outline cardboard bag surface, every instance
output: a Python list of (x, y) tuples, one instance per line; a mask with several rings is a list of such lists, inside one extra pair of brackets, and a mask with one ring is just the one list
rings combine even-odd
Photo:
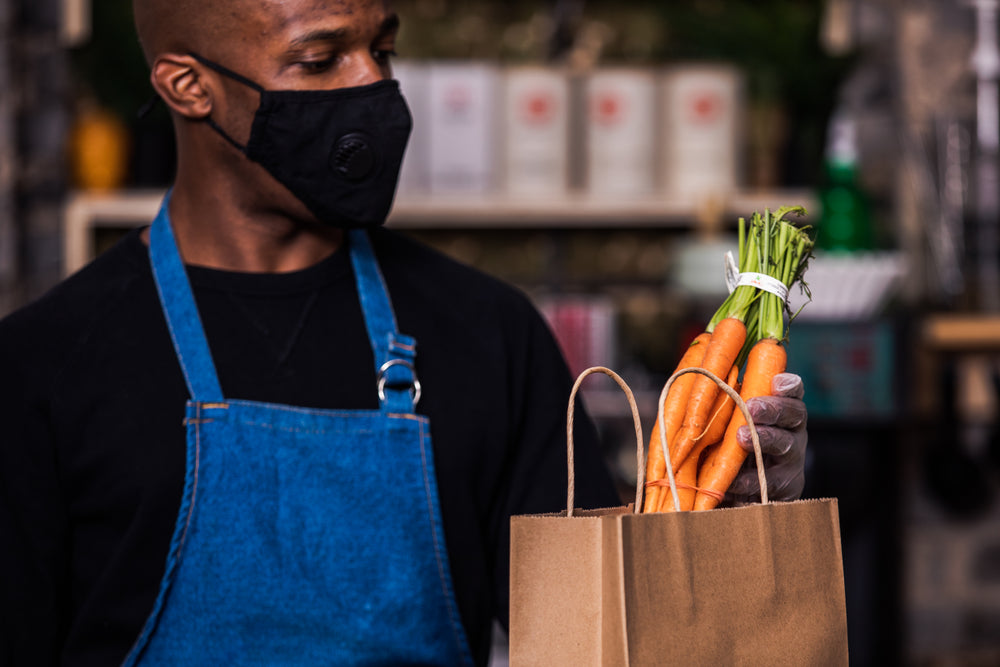
[(516, 667), (532, 665), (617, 666), (678, 665), (816, 666), (848, 664), (846, 609), (837, 500), (825, 499), (771, 503), (697, 512), (637, 514), (629, 507), (511, 517), (509, 661)]

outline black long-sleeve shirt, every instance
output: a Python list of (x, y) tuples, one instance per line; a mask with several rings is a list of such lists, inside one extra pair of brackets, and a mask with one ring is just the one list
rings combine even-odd
[[(187, 392), (157, 299), (146, 248), (136, 231), (41, 299), (0, 322), (0, 664), (118, 665), (139, 633), (155, 599), (183, 485), (185, 437), (182, 423)], [(545, 324), (523, 294), (391, 231), (379, 229), (371, 234), (401, 331), (418, 339), (416, 370), (424, 392), (416, 410), (430, 418), (443, 519), (456, 597), (474, 655), (481, 665), (487, 661), (492, 618), (507, 622), (509, 522), (510, 515), (560, 510), (565, 504), (565, 407), (572, 379)], [(377, 409), (375, 370), (345, 247), (314, 267), (286, 274), (243, 274), (193, 267), (188, 269), (225, 396), (330, 409)], [(576, 448), (578, 505), (593, 507), (619, 504), (591, 423), (580, 414)]]

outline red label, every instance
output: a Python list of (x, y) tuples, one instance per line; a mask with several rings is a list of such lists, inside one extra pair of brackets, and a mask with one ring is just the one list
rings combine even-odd
[(715, 122), (722, 116), (725, 104), (723, 98), (718, 94), (712, 91), (703, 91), (694, 93), (689, 101), (687, 114), (689, 122), (700, 124), (710, 124)]
[(540, 125), (545, 124), (551, 121), (555, 113), (556, 101), (553, 95), (546, 91), (533, 91), (522, 95), (520, 106), (521, 112), (521, 118), (526, 122), (533, 125)]
[(444, 97), (444, 103), (448, 112), (455, 115), (467, 113), (472, 104), (472, 95), (467, 87), (463, 85), (457, 84), (449, 87), (445, 90)]
[(593, 99), (591, 111), (594, 121), (602, 125), (608, 126), (620, 123), (625, 115), (626, 105), (624, 98), (613, 91), (609, 91), (596, 94)]

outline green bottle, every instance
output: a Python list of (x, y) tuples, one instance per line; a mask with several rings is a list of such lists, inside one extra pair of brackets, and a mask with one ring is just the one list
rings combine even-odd
[(828, 251), (857, 251), (870, 250), (875, 247), (868, 199), (858, 181), (857, 145), (854, 121), (842, 112), (834, 113), (830, 126), (825, 159), (825, 178), (820, 193), (821, 214), (817, 226), (817, 248)]

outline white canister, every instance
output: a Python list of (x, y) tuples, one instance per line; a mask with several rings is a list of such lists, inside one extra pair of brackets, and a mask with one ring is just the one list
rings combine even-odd
[(652, 71), (638, 68), (602, 68), (591, 73), (585, 78), (586, 128), (586, 186), (589, 193), (595, 195), (649, 195), (655, 191), (657, 138), (656, 77)]
[(496, 165), (498, 74), (496, 66), (484, 63), (465, 63), (437, 62), (430, 65), (428, 85), (428, 162), (430, 190), (432, 194), (484, 194), (494, 189), (496, 180)]
[(508, 68), (503, 73), (503, 149), (502, 180), (507, 194), (518, 196), (560, 196), (565, 194), (568, 188), (570, 97), (570, 83), (564, 69), (525, 66)]
[(429, 189), (428, 149), (430, 128), (428, 102), (428, 90), (429, 68), (424, 62), (398, 60), (393, 62), (393, 76), (399, 82), (401, 91), (413, 118), (413, 127), (401, 168), (397, 192), (402, 196), (426, 193)]
[(721, 199), (730, 195), (739, 185), (739, 154), (741, 145), (743, 98), (743, 80), (738, 68), (726, 65), (700, 64), (673, 67), (665, 71), (662, 84), (663, 116), (662, 146), (664, 187), (669, 194), (698, 202), (712, 198)]

